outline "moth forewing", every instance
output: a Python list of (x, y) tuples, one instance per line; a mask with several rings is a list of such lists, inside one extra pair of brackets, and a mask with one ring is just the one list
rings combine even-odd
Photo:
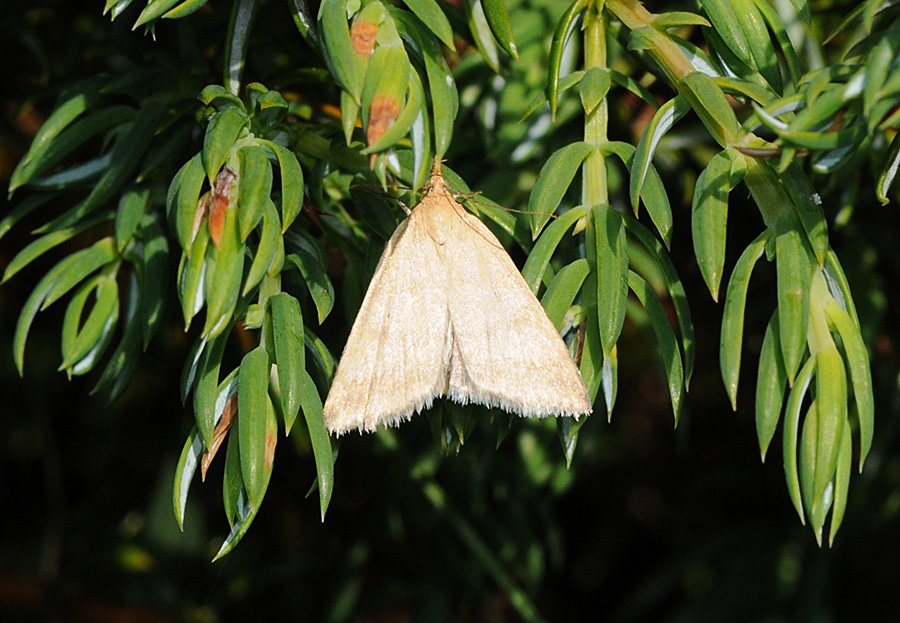
[(373, 431), (379, 424), (394, 425), (432, 404), (434, 398), (443, 394), (446, 388), (446, 368), (449, 363), (449, 315), (444, 286), (446, 276), (434, 244), (418, 221), (420, 217), (411, 216), (400, 225), (388, 243), (377, 267), (349, 337), (323, 411), (324, 424), (331, 431), (339, 434), (354, 429)]
[(581, 376), (558, 333), (509, 256), (489, 229), (477, 218), (465, 212), (457, 204), (458, 216), (454, 225), (454, 231), (442, 249), (448, 273), (448, 301), (455, 343), (458, 347), (460, 366), (468, 377), (463, 387), (455, 387), (452, 372), (448, 395), (453, 399), (499, 407), (519, 415), (542, 417), (552, 415), (579, 416), (592, 410)]
[(580, 375), (559, 334), (498, 240), (479, 219), (467, 213), (452, 197), (436, 165), (422, 199), (388, 241), (347, 342), (323, 412), (326, 428), (339, 435), (354, 428), (372, 432), (379, 424), (394, 425), (431, 405), (436, 397), (447, 396), (457, 402), (497, 406), (522, 416), (564, 415), (577, 417), (591, 412), (591, 404)]

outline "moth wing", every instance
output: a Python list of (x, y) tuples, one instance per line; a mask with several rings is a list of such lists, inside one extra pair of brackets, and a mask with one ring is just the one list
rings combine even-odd
[(353, 429), (374, 431), (379, 424), (395, 425), (432, 404), (433, 399), (446, 391), (450, 356), (449, 319), (446, 291), (447, 277), (436, 247), (422, 223), (421, 214), (415, 210), (398, 228), (388, 243), (377, 267), (349, 336), (323, 410), (324, 423), (330, 431), (339, 435)]
[(448, 273), (448, 299), (453, 337), (448, 395), (460, 403), (470, 402), (499, 407), (523, 416), (543, 417), (550, 415), (577, 416), (591, 412), (591, 405), (581, 376), (559, 334), (500, 242), (482, 222), (453, 201), (452, 205), (457, 214), (454, 234), (442, 248)]

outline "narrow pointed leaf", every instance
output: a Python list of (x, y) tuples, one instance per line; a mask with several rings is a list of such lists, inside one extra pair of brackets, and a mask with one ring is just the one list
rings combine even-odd
[(809, 358), (798, 374), (789, 395), (785, 410), (785, 415), (783, 435), (783, 455), (784, 467), (788, 490), (793, 504), (800, 518), (801, 522), (805, 523), (805, 516), (798, 467), (797, 455), (802, 404), (807, 392), (815, 366), (815, 358)]
[(270, 201), (273, 176), (271, 167), (264, 149), (255, 145), (241, 148), (238, 153), (240, 173), (238, 179), (240, 240), (245, 241), (250, 233), (256, 226), (263, 215), (265, 204)]
[(320, 512), (323, 521), (333, 492), (335, 456), (330, 437), (322, 419), (322, 402), (317, 389), (310, 376), (304, 371), (300, 378), (300, 387), (299, 398), (314, 454), (317, 472), (317, 485), (319, 490)]
[(204, 171), (210, 184), (212, 184), (241, 133), (249, 126), (249, 120), (245, 112), (237, 107), (229, 107), (217, 113), (210, 119), (205, 135), (202, 156)]
[(403, 0), (404, 4), (416, 15), (427, 28), (451, 50), (455, 50), (454, 37), (451, 25), (443, 11), (435, 0)]
[(874, 424), (874, 402), (869, 358), (858, 327), (843, 308), (835, 302), (830, 302), (824, 307), (829, 321), (836, 329), (841, 338), (851, 379), (859, 425), (860, 445), (859, 466), (860, 472), (872, 444)]
[[(240, 440), (241, 470), (250, 505), (254, 508), (258, 508), (264, 494), (272, 467), (271, 458), (277, 438), (268, 423), (269, 415), (268, 383), (270, 362), (265, 348), (260, 346), (246, 354), (242, 360), (238, 377), (238, 431)], [(274, 421), (274, 413), (270, 414)]]
[(775, 242), (777, 266), (777, 290), (781, 348), (789, 382), (793, 384), (793, 380), (799, 368), (806, 346), (809, 306), (809, 292), (812, 275), (812, 261), (801, 236), (796, 228), (788, 228), (776, 234)]
[(718, 300), (718, 293), (723, 275), (727, 232), (728, 195), (733, 186), (731, 182), (732, 160), (728, 151), (723, 151), (713, 157), (696, 182), (693, 195), (691, 224), (694, 250), (701, 273), (714, 300)]
[(113, 213), (104, 213), (82, 221), (76, 225), (45, 234), (32, 242), (19, 252), (9, 263), (4, 272), (2, 281), (5, 282), (46, 252), (67, 241), (87, 230), (101, 223), (109, 220), (113, 217)]
[(633, 218), (628, 215), (622, 215), (628, 232), (639, 240), (654, 261), (659, 272), (663, 278), (673, 306), (681, 335), (681, 343), (684, 360), (684, 367), (685, 387), (688, 389), (693, 370), (696, 348), (694, 327), (686, 293), (683, 285), (672, 260), (662, 243), (646, 228)]
[(562, 331), (565, 326), (566, 314), (580, 291), (589, 272), (589, 266), (586, 259), (580, 258), (560, 269), (551, 282), (541, 300), (543, 306), (548, 316), (558, 331)]
[(287, 230), (301, 210), (304, 193), (304, 175), (296, 156), (288, 149), (270, 141), (260, 141), (275, 154), (279, 163), (281, 178), (281, 213), (282, 223), (281, 228), (282, 232)]
[(777, 310), (772, 316), (766, 330), (760, 352), (756, 392), (756, 426), (762, 461), (764, 462), (771, 441), (774, 436), (784, 403), (787, 384), (787, 377), (780, 348)]
[(528, 210), (531, 214), (531, 225), (532, 237), (536, 239), (538, 235), (559, 206), (575, 175), (585, 158), (593, 151), (593, 147), (583, 142), (577, 142), (566, 146), (554, 152), (543, 166), (529, 198)]
[(683, 368), (681, 354), (673, 328), (665, 311), (654, 292), (647, 282), (633, 271), (629, 271), (628, 278), (628, 285), (638, 298), (647, 313), (652, 328), (656, 337), (660, 355), (665, 372), (676, 426), (681, 412), (684, 383)]
[(153, 217), (145, 218), (142, 230), (142, 236), (144, 240), (144, 245), (142, 257), (141, 296), (141, 307), (140, 314), (144, 349), (146, 349), (155, 335), (162, 321), (169, 285), (169, 255), (168, 240), (163, 229), (157, 219)]
[(533, 293), (537, 293), (544, 278), (545, 273), (554, 253), (561, 243), (564, 237), (577, 221), (585, 217), (588, 213), (584, 207), (579, 206), (568, 210), (550, 223), (543, 231), (535, 243), (522, 269), (522, 277)]
[(292, 263), (301, 273), (312, 297), (318, 313), (318, 321), (320, 325), (332, 310), (334, 303), (334, 288), (327, 274), (326, 269), (317, 256), (302, 249), (297, 253), (290, 254), (286, 259)]
[(843, 424), (843, 429), (834, 480), (834, 494), (829, 533), (829, 545), (833, 544), (836, 535), (842, 523), (847, 502), (850, 478), (853, 460), (853, 446), (851, 438), (852, 433), (849, 421), (845, 420)]
[(814, 482), (814, 508), (825, 499), (826, 491), (833, 481), (840, 447), (840, 436), (844, 429), (844, 423), (847, 418), (847, 383), (843, 359), (834, 344), (820, 349), (816, 354), (816, 402), (818, 406), (818, 421), (816, 441), (816, 458)]
[(305, 350), (302, 314), (298, 300), (284, 291), (269, 298), (272, 322), (272, 331), (281, 403), (285, 424), (285, 435), (289, 434), (300, 407), (300, 394), (302, 390), (302, 378), (305, 374)]
[(744, 251), (738, 260), (729, 281), (723, 313), (720, 342), (720, 366), (723, 381), (733, 409), (737, 410), (737, 396), (743, 340), (743, 330), (747, 292), (752, 271), (762, 254), (769, 239), (768, 229), (755, 239)]
[(195, 426), (188, 436), (176, 467), (173, 489), (173, 506), (176, 520), (180, 529), (183, 531), (184, 516), (190, 484), (204, 450), (203, 440)]

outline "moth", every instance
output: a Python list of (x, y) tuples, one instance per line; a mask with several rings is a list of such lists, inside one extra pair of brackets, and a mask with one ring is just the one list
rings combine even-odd
[(384, 250), (346, 344), (322, 414), (326, 428), (338, 436), (351, 430), (374, 431), (379, 425), (394, 426), (431, 406), (436, 398), (445, 397), (462, 404), (474, 403), (502, 409), (524, 417), (579, 416), (592, 412), (591, 402), (580, 374), (561, 337), (496, 236), (477, 218), (469, 213), (451, 196), (437, 162), (420, 201), (395, 231)]

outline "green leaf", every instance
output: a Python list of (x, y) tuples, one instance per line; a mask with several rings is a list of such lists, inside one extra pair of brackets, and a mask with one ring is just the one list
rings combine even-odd
[(245, 241), (252, 230), (256, 227), (263, 215), (265, 205), (270, 201), (273, 173), (266, 152), (262, 147), (254, 145), (241, 148), (238, 152), (239, 165), (240, 169), (238, 181), (239, 228), (241, 241)]
[(246, 111), (243, 102), (237, 95), (233, 94), (221, 85), (215, 84), (211, 84), (203, 88), (197, 99), (207, 106), (214, 105), (221, 110), (230, 107), (236, 107)]
[(874, 424), (874, 401), (869, 358), (858, 326), (840, 305), (833, 300), (826, 303), (825, 308), (829, 323), (834, 326), (841, 338), (851, 379), (859, 425), (860, 442), (859, 469), (861, 471), (872, 444)]
[(259, 346), (245, 355), (241, 363), (238, 378), (238, 430), (240, 442), (241, 471), (251, 507), (258, 508), (262, 500), (271, 474), (277, 437), (274, 412), (268, 397), (268, 386), (270, 362), (265, 347)]
[(609, 357), (617, 341), (624, 322), (628, 289), (628, 270), (627, 239), (621, 214), (607, 204), (591, 207), (589, 228), (586, 241), (588, 254), (596, 257), (596, 299), (599, 334), (603, 354), (605, 358)]
[(628, 285), (638, 298), (647, 313), (651, 325), (654, 331), (665, 372), (676, 426), (681, 412), (684, 389), (684, 378), (681, 354), (673, 328), (666, 312), (650, 285), (641, 277), (632, 271), (628, 271)]
[(319, 33), (321, 40), (324, 44), (325, 58), (334, 77), (343, 89), (350, 94), (358, 104), (361, 100), (361, 93), (365, 67), (354, 50), (350, 35), (350, 30), (347, 18), (347, 3), (343, 0), (323, 0), (320, 5), (318, 17)]
[(816, 393), (817, 413), (816, 456), (813, 487), (814, 495), (811, 516), (825, 515), (821, 508), (830, 506), (830, 493), (826, 492), (834, 478), (840, 446), (840, 436), (844, 429), (844, 424), (847, 419), (847, 382), (843, 360), (835, 345), (831, 344), (820, 349), (816, 354)]
[(797, 375), (786, 404), (783, 437), (783, 457), (787, 487), (793, 504), (800, 518), (801, 522), (805, 524), (805, 515), (803, 506), (797, 457), (797, 449), (799, 424), (803, 400), (807, 393), (815, 366), (815, 358), (809, 358)]
[(775, 243), (777, 266), (777, 291), (781, 349), (789, 381), (792, 385), (806, 348), (807, 330), (809, 311), (809, 292), (813, 269), (812, 259), (794, 222), (794, 226), (781, 224), (775, 238)]
[[(316, 464), (321, 516), (323, 521), (333, 492), (335, 455), (331, 444), (331, 440), (322, 420), (322, 402), (315, 385), (309, 375), (304, 372), (300, 378), (300, 388), (299, 399), (309, 434)], [(311, 333), (307, 331), (305, 336), (309, 337)]]
[(147, 348), (159, 327), (163, 317), (162, 313), (166, 302), (169, 283), (169, 254), (168, 241), (165, 233), (157, 219), (151, 216), (144, 220), (141, 233), (144, 243), (142, 256), (141, 301), (140, 315), (143, 338), (143, 348)]
[(214, 562), (229, 553), (241, 540), (248, 530), (259, 509), (250, 505), (246, 498), (243, 491), (241, 491), (237, 503), (238, 510), (232, 526), (232, 530), (226, 538), (216, 555), (211, 562)]
[(227, 446), (223, 480), (223, 504), (229, 524), (233, 529), (235, 520), (239, 516), (240, 502), (244, 492), (243, 478), (241, 472), (239, 435), (230, 433)]
[(574, 29), (579, 15), (589, 6), (589, 0), (574, 0), (558, 23), (552, 39), (548, 67), (548, 85), (547, 89), (552, 118), (555, 119), (558, 106), (558, 98), (560, 90), (560, 78), (563, 55), (568, 37)]
[[(876, 196), (883, 206), (889, 203), (888, 192), (894, 181), (900, 168), (900, 134), (896, 134), (891, 141), (890, 145), (885, 154), (882, 165), (879, 169), (876, 186)], [(0, 224), (0, 237), (5, 232)]]
[(13, 341), (13, 359), (20, 376), (24, 373), (24, 351), (29, 331), (32, 323), (46, 297), (47, 293), (52, 290), (59, 279), (73, 269), (81, 260), (86, 250), (82, 250), (63, 259), (54, 266), (37, 284), (22, 307), (16, 326)]
[(191, 255), (192, 247), (195, 236), (194, 225), (198, 209), (198, 202), (205, 178), (205, 174), (202, 162), (202, 154), (198, 153), (182, 166), (173, 179), (167, 194), (167, 211), (171, 223), (173, 223), (176, 235), (181, 246), (189, 257)]
[(409, 18), (405, 11), (390, 10), (402, 37), (413, 42), (413, 51), (418, 48), (428, 81), (428, 90), (431, 95), (431, 117), (434, 123), (435, 156), (441, 158), (448, 149), (453, 133), (453, 126), (459, 106), (459, 97), (456, 91), (456, 82), (438, 45), (419, 23)]
[(834, 480), (834, 492), (832, 512), (829, 534), (829, 545), (833, 544), (834, 538), (842, 522), (847, 503), (850, 475), (852, 470), (852, 463), (853, 447), (851, 437), (851, 428), (848, 420), (844, 420), (843, 431), (840, 436), (841, 440)]
[(784, 401), (787, 384), (787, 376), (779, 344), (779, 333), (777, 310), (772, 316), (766, 330), (760, 352), (756, 392), (756, 426), (762, 461), (764, 462), (768, 448), (775, 433)]
[(136, 271), (131, 271), (128, 279), (125, 312), (122, 324), (124, 328), (122, 338), (109, 360), (100, 377), (92, 389), (91, 395), (108, 388), (108, 401), (111, 403), (119, 397), (132, 377), (142, 350), (142, 326), (138, 321), (137, 315), (141, 304), (139, 286)]
[(40, 308), (41, 312), (67, 293), (89, 275), (105, 265), (116, 260), (117, 256), (113, 239), (109, 236), (98, 241), (88, 248), (77, 251), (67, 258), (66, 268), (59, 273), (52, 286), (47, 292)]
[(554, 277), (541, 300), (543, 306), (549, 318), (559, 332), (563, 332), (566, 325), (567, 313), (572, 305), (590, 271), (589, 265), (586, 259), (580, 258), (560, 269)]
[(289, 434), (300, 407), (300, 395), (302, 388), (301, 378), (305, 375), (305, 352), (302, 314), (298, 300), (284, 291), (269, 298), (268, 303), (271, 310), (272, 330), (280, 396), (285, 423), (285, 435)]
[(559, 206), (575, 175), (584, 160), (594, 149), (590, 144), (583, 142), (574, 142), (554, 152), (543, 166), (535, 183), (529, 198), (528, 210), (531, 215), (531, 226), (532, 236), (534, 240)]
[(660, 142), (677, 121), (685, 115), (690, 108), (684, 96), (678, 95), (669, 100), (658, 109), (645, 129), (639, 141), (631, 163), (629, 190), (633, 210), (637, 213), (640, 197), (645, 179), (652, 166), (652, 159)]
[[(893, 71), (897, 71), (893, 67), (900, 52), (900, 22), (894, 21), (884, 34), (878, 38), (875, 44), (866, 57), (865, 80), (863, 92), (864, 115), (871, 117), (872, 110), (878, 99), (884, 95), (882, 89), (886, 81)], [(875, 119), (869, 123), (871, 130), (880, 119)]]
[[(133, 123), (124, 125), (126, 129), (118, 134), (111, 155), (110, 163), (87, 197), (70, 216), (64, 215), (60, 220), (76, 222), (106, 203), (119, 191), (123, 185), (131, 180), (145, 156), (149, 146), (155, 135), (167, 108), (167, 103), (160, 99), (146, 100), (143, 106), (136, 114)], [(52, 222), (45, 227), (54, 228), (56, 223)]]
[(427, 28), (451, 50), (455, 50), (453, 30), (446, 16), (438, 4), (435, 0), (403, 0), (404, 4), (416, 15)]
[(259, 243), (248, 273), (242, 293), (244, 297), (262, 281), (263, 277), (274, 268), (280, 250), (280, 257), (284, 257), (283, 244), (280, 228), (280, 220), (273, 204), (270, 199), (265, 206), (263, 225)]
[[(81, 285), (73, 296), (67, 309), (63, 322), (61, 346), (63, 361), (58, 370), (69, 369), (84, 358), (100, 341), (102, 335), (109, 331), (108, 324), (117, 322), (119, 309), (118, 288), (115, 276), (99, 275)], [(86, 320), (82, 324), (81, 319), (86, 302), (92, 293), (95, 297), (95, 302)]]
[(31, 150), (17, 167), (10, 178), (9, 189), (10, 194), (17, 188), (26, 184), (52, 168), (77, 149), (87, 143), (94, 137), (118, 125), (125, 123), (134, 117), (135, 111), (134, 107), (121, 105), (104, 108), (70, 124), (44, 144), (42, 149), (37, 150), (32, 155)]
[(189, 328), (193, 317), (199, 312), (206, 300), (205, 278), (207, 270), (214, 270), (215, 264), (209, 260), (207, 250), (209, 246), (209, 234), (207, 228), (201, 228), (192, 246), (192, 253), (189, 257), (186, 253), (182, 253), (178, 274), (178, 289), (184, 318), (185, 330)]
[(768, 229), (750, 243), (737, 261), (728, 284), (721, 328), (720, 349), (720, 363), (722, 378), (733, 409), (737, 410), (737, 396), (743, 340), (743, 330), (747, 292), (752, 271), (761, 256), (770, 237)]
[(611, 79), (609, 70), (598, 67), (591, 67), (584, 75), (579, 84), (579, 93), (586, 116), (592, 115), (607, 95), (611, 84)]
[(144, 187), (139, 189), (132, 189), (123, 194), (120, 199), (116, 213), (115, 224), (115, 237), (117, 250), (121, 253), (134, 234), (147, 208), (149, 197), (149, 188)]
[(289, 254), (286, 259), (300, 271), (316, 306), (319, 324), (321, 324), (331, 311), (334, 304), (334, 288), (327, 275), (326, 266), (321, 263), (319, 257), (305, 249), (298, 249), (298, 253)]
[(709, 17), (715, 30), (722, 40), (741, 62), (754, 69), (757, 67), (743, 22), (744, 13), (738, 10), (737, 3), (726, 0), (705, 0), (702, 6)]
[[(657, 230), (668, 248), (671, 242), (673, 218), (667, 194), (660, 177), (651, 164), (639, 197), (643, 200), (648, 213)], [(611, 153), (619, 157), (627, 169), (631, 169), (634, 160), (635, 150), (630, 144), (618, 141), (610, 141), (600, 147), (601, 151), (605, 153)]]
[(196, 359), (196, 365), (195, 372), (183, 383), (184, 389), (182, 395), (186, 395), (193, 384), (193, 403), (195, 422), (207, 448), (211, 447), (217, 418), (216, 403), (218, 397), (219, 379), (219, 374), (228, 334), (222, 334), (211, 339), (203, 339), (199, 347), (200, 351)]
[(654, 28), (663, 29), (686, 26), (698, 26), (711, 27), (711, 24), (701, 16), (694, 13), (675, 11), (671, 11), (656, 15), (652, 22)]
[(496, 48), (495, 41), (486, 17), (482, 0), (462, 0), (473, 41), (484, 59), (494, 72), (500, 72), (499, 56)]
[(232, 4), (232, 10), (225, 42), (224, 69), (224, 77), (223, 84), (230, 92), (236, 95), (240, 90), (242, 77), (250, 40), (250, 35), (257, 10), (258, 0), (235, 0)]
[(56, 108), (43, 124), (33, 140), (27, 152), (11, 175), (9, 191), (10, 195), (18, 187), (25, 183), (32, 175), (29, 170), (36, 166), (35, 163), (40, 161), (54, 145), (60, 135), (71, 123), (92, 106), (100, 97), (99, 91), (88, 88), (86, 84)]
[(226, 212), (220, 249), (210, 248), (215, 263), (213, 271), (207, 269), (205, 286), (207, 307), (206, 318), (202, 335), (212, 337), (230, 328), (236, 304), (241, 290), (245, 250), (245, 246), (239, 239), (237, 208), (231, 203)]
[[(802, 71), (797, 53), (789, 37), (786, 27), (778, 13), (766, 0), (754, 0), (755, 7), (763, 17), (774, 35), (782, 55), (785, 60), (791, 82), (796, 84), (800, 79), (802, 75)], [(772, 62), (769, 56), (769, 62)]]
[(496, 40), (507, 53), (515, 59), (519, 61), (519, 58), (509, 14), (504, 0), (481, 0), (485, 16), (488, 24)]
[(821, 265), (825, 260), (825, 256), (828, 249), (828, 228), (820, 198), (815, 192), (806, 175), (797, 163), (791, 163), (786, 170), (780, 177), (792, 201), (792, 208), (800, 221), (810, 245), (814, 252), (817, 263)]
[(290, 226), (302, 208), (304, 192), (304, 179), (303, 172), (297, 159), (293, 152), (288, 149), (270, 141), (265, 140), (259, 142), (274, 153), (278, 161), (281, 174), (281, 197), (282, 219), (281, 231), (285, 232)]
[(675, 313), (681, 335), (681, 340), (684, 363), (685, 388), (689, 387), (690, 380), (692, 375), (696, 350), (694, 329), (687, 297), (684, 287), (679, 277), (676, 269), (663, 244), (635, 219), (629, 215), (623, 214), (626, 230), (640, 242), (654, 261), (657, 269), (664, 279)]
[(166, 19), (176, 19), (185, 17), (201, 9), (210, 0), (184, 0), (182, 3), (174, 7), (161, 16)]
[(699, 72), (689, 73), (678, 82), (679, 92), (685, 97), (715, 140), (721, 144), (726, 144), (743, 134), (732, 107), (728, 100), (720, 88), (711, 77)]
[(799, 450), (800, 484), (802, 498), (810, 521), (810, 525), (820, 545), (821, 537), (827, 510), (815, 496), (814, 487), (814, 478), (817, 461), (816, 452), (818, 448), (816, 442), (818, 434), (818, 414), (817, 403), (814, 399), (810, 405), (804, 420), (801, 434)]
[(113, 213), (107, 212), (85, 220), (75, 225), (46, 234), (33, 241), (23, 249), (10, 261), (5, 270), (1, 283), (8, 280), (36, 259), (48, 251), (89, 229), (101, 223), (113, 219)]
[(179, 528), (183, 531), (184, 512), (191, 481), (205, 449), (202, 438), (195, 426), (188, 436), (176, 467), (173, 488), (173, 508)]
[[(599, 320), (596, 311), (597, 307), (596, 294), (596, 256), (589, 253), (587, 258), (591, 271), (587, 277), (583, 289), (583, 299), (588, 312), (585, 324), (585, 335), (579, 369), (592, 403), (594, 403), (602, 384), (604, 391), (608, 419), (611, 418), (612, 409), (614, 404), (615, 393), (606, 391), (608, 387), (614, 386), (614, 380), (610, 386), (609, 379), (603, 375), (613, 370), (605, 365), (609, 359), (604, 357), (599, 334)], [(589, 221), (588, 227), (590, 232), (591, 225)]]
[(713, 299), (717, 301), (720, 284), (723, 275), (727, 229), (728, 194), (738, 182), (733, 179), (733, 160), (734, 156), (730, 150), (725, 150), (713, 157), (699, 177), (695, 185), (692, 203), (692, 233), (694, 250), (701, 273)]
[(243, 132), (249, 127), (249, 119), (244, 111), (237, 107), (230, 107), (214, 114), (210, 119), (205, 135), (202, 156), (204, 171), (210, 184), (212, 185), (219, 171), (225, 163), (235, 143)]
[(134, 30), (141, 26), (157, 19), (173, 7), (180, 0), (149, 0), (146, 6), (141, 13), (135, 23), (132, 30)]
[(534, 294), (538, 292), (551, 259), (567, 232), (574, 226), (576, 222), (585, 217), (588, 213), (584, 207), (580, 206), (568, 210), (550, 223), (544, 230), (535, 243), (522, 269), (522, 277)]

